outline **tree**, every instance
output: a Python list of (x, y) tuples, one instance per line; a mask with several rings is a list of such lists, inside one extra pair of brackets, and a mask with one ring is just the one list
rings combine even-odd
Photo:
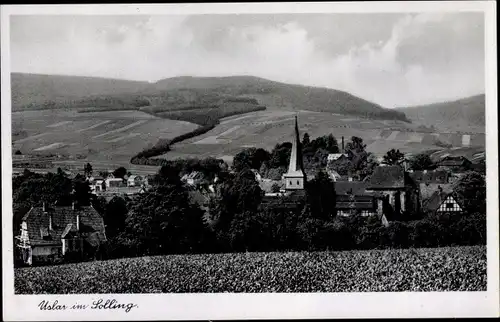
[(315, 178), (307, 183), (306, 189), (307, 201), (307, 206), (310, 211), (310, 215), (314, 218), (325, 220), (329, 220), (335, 216), (336, 194), (333, 182), (325, 172), (326, 171), (319, 171)]
[(365, 152), (366, 146), (367, 145), (363, 143), (363, 139), (355, 136), (351, 136), (351, 141), (346, 144), (345, 150), (355, 154), (359, 154), (363, 152)]
[(263, 193), (252, 171), (245, 169), (233, 176), (232, 180), (225, 180), (219, 187), (217, 195), (212, 201), (210, 207), (210, 212), (216, 223), (216, 229), (226, 233), (235, 215), (245, 212), (253, 212), (257, 211), (263, 197)]
[(303, 134), (302, 145), (304, 149), (307, 145), (311, 144), (310, 143), (310, 137), (308, 133), (307, 132)]
[(484, 213), (486, 212), (486, 186), (484, 177), (480, 173), (472, 171), (468, 171), (458, 182), (455, 188), (455, 192), (459, 195), (458, 196), (461, 200), (465, 210), (471, 213), (473, 212)]
[(269, 152), (261, 148), (249, 148), (243, 150), (234, 156), (233, 161), (233, 166), (234, 170), (238, 172), (246, 168), (259, 170), (263, 163), (268, 161), (271, 156)]
[(398, 150), (392, 149), (386, 153), (383, 157), (383, 163), (387, 165), (397, 165), (401, 164), (404, 160), (405, 155)]
[(84, 174), (86, 177), (90, 177), (92, 175), (93, 171), (92, 167), (90, 163), (87, 163), (84, 167)]
[(286, 142), (281, 144), (277, 144), (271, 153), (270, 159), (268, 163), (270, 170), (271, 168), (288, 167), (289, 162), (291, 153), (292, 146), (292, 143), (288, 142)]
[(126, 229), (123, 235), (131, 252), (140, 255), (148, 255), (178, 253), (195, 253), (204, 250), (203, 239), (205, 235), (205, 226), (201, 209), (190, 202), (187, 190), (180, 182), (166, 179), (162, 181), (146, 193), (140, 195), (132, 206), (126, 220)]
[(122, 178), (122, 180), (127, 173), (127, 169), (124, 167), (119, 167), (113, 171), (113, 174), (115, 178)]
[(125, 222), (128, 211), (127, 202), (122, 198), (115, 196), (108, 202), (105, 208), (103, 217), (106, 227), (106, 235), (111, 238), (115, 236), (120, 232), (124, 231), (125, 226)]
[(436, 167), (434, 163), (431, 159), (429, 155), (425, 153), (421, 153), (414, 156), (410, 161), (410, 168), (417, 171), (420, 170), (432, 170)]
[(84, 176), (83, 176), (79, 174), (72, 180), (72, 185), (74, 193), (73, 198), (74, 201), (81, 205), (89, 205), (92, 197), (91, 191), (89, 183)]

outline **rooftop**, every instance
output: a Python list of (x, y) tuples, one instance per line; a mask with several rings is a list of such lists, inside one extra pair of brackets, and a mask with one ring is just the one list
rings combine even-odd
[[(106, 240), (104, 221), (100, 214), (91, 206), (75, 206), (74, 210), (71, 206), (64, 206), (46, 207), (44, 212), (43, 207), (32, 207), (29, 212), (23, 217), (23, 221), (26, 222), (29, 236), (30, 244), (35, 245), (46, 245), (61, 244), (61, 237), (69, 233), (75, 233), (77, 230), (77, 214), (81, 223), (79, 224), (80, 232), (88, 237), (94, 234), (93, 240), (97, 239), (102, 242)], [(49, 221), (52, 220), (52, 230), (49, 229)]]

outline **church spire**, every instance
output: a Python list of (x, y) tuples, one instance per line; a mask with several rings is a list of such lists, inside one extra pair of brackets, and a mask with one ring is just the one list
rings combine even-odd
[(284, 176), (286, 189), (291, 190), (296, 190), (304, 188), (305, 173), (304, 174), (302, 151), (299, 133), (298, 122), (297, 116), (295, 116), (295, 124), (292, 142), (292, 147), (289, 164), (288, 171)]

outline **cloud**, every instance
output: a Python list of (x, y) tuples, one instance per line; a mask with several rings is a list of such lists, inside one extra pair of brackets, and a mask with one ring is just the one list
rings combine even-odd
[(152, 80), (181, 75), (216, 76), (244, 74), (258, 76), (280, 81), (341, 89), (388, 107), (434, 102), (484, 92), (484, 21), (481, 14), (465, 13), (461, 14), (362, 15), (354, 14), (290, 15), (159, 16), (73, 17), (25, 17), (12, 19), (12, 70), (24, 72), (83, 75), (143, 80)]

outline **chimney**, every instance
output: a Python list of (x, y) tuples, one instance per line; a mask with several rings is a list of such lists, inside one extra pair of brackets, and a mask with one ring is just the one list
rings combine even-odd
[(46, 206), (45, 202), (43, 202), (42, 206), (42, 210), (45, 214), (46, 210)]
[(53, 230), (52, 225), (52, 214), (49, 214), (49, 231)]
[(75, 210), (75, 203), (73, 200), (72, 205), (72, 210)]
[(76, 216), (76, 228), (78, 232), (80, 229), (79, 230), (80, 226), (80, 217), (78, 213)]
[(342, 149), (341, 153), (344, 154), (344, 136), (342, 136)]

